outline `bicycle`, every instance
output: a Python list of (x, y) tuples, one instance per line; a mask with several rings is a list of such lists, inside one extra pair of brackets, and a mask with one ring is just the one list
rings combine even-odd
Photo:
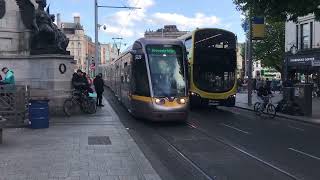
[[(262, 96), (263, 100), (264, 98), (268, 98), (267, 102), (256, 102), (254, 105), (254, 112), (257, 114), (255, 115), (261, 116), (261, 114), (266, 114), (271, 118), (275, 118), (276, 116), (276, 108), (272, 103), (272, 97), (274, 96), (269, 95), (267, 96)], [(263, 105), (264, 103), (264, 107)], [(266, 109), (266, 113), (265, 111)]]
[(97, 108), (96, 104), (96, 100), (93, 98), (88, 96), (88, 92), (86, 91), (82, 91), (74, 90), (73, 89), (71, 98), (69, 98), (64, 101), (63, 110), (65, 114), (69, 117), (74, 113), (75, 108), (77, 105), (80, 106), (81, 111), (88, 114), (92, 114), (96, 113)]

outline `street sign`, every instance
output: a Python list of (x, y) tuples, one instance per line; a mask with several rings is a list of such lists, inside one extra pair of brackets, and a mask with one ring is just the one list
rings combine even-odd
[(260, 40), (264, 38), (265, 36), (265, 24), (264, 17), (253, 17), (252, 22), (252, 39), (255, 40)]

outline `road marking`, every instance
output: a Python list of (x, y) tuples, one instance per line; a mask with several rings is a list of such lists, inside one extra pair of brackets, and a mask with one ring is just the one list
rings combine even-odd
[(288, 149), (293, 151), (304, 155), (317, 160), (320, 160), (320, 158), (316, 156), (310, 154), (297, 150), (293, 148), (288, 148)]
[(306, 131), (304, 129), (300, 128), (294, 126), (288, 125), (289, 128), (295, 129), (301, 131)]
[(198, 127), (190, 123), (186, 123), (190, 126), (189, 127), (196, 129)]
[(284, 174), (295, 180), (298, 180), (298, 178), (286, 171), (268, 162), (263, 160), (256, 156), (242, 149), (241, 148), (234, 145), (221, 137), (215, 136), (211, 136), (206, 133), (206, 131), (200, 128), (196, 129), (198, 130), (209, 137), (210, 137), (215, 140), (224, 144), (231, 147), (232, 148), (256, 160), (261, 163), (266, 165)]
[(246, 134), (251, 134), (249, 132), (242, 130), (233, 126), (222, 123), (219, 125), (222, 125), (229, 128), (233, 129)]

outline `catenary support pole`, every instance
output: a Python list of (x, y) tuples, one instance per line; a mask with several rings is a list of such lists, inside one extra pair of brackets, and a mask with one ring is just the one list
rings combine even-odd
[(98, 67), (100, 63), (99, 62), (99, 44), (98, 37), (99, 39), (98, 34), (98, 4), (97, 0), (95, 0), (95, 61), (94, 59), (95, 65), (95, 72), (94, 76), (96, 76), (98, 72), (96, 71), (98, 71)]

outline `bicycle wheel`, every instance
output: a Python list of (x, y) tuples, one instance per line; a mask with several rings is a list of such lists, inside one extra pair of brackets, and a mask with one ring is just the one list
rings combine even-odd
[(91, 114), (97, 113), (96, 112), (97, 108), (96, 103), (94, 99), (87, 99), (85, 105), (85, 107), (84, 107), (86, 111), (86, 113)]
[(72, 114), (73, 104), (74, 106), (72, 99), (66, 99), (64, 102), (63, 106), (63, 110), (66, 116), (67, 115), (69, 118)]
[(260, 102), (256, 102), (258, 103), (255, 103), (254, 107), (256, 115), (260, 116), (261, 115), (263, 111), (262, 108), (263, 108), (261, 103)]
[(256, 112), (258, 110), (258, 106), (262, 103), (259, 102), (256, 102), (254, 105), (254, 111)]
[(276, 107), (272, 104), (268, 104), (267, 107), (267, 113), (270, 118), (274, 118), (276, 115)]

